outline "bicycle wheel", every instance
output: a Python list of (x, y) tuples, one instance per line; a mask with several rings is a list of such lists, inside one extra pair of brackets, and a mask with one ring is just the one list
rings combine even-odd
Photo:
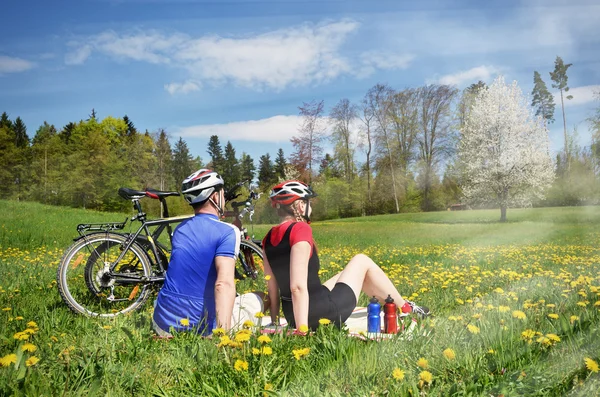
[(264, 291), (266, 288), (264, 277), (263, 256), (262, 249), (251, 241), (243, 240), (240, 243), (240, 249), (236, 261), (235, 269), (236, 283), (236, 288), (238, 293), (245, 293), (255, 291)]
[[(59, 291), (62, 298), (73, 312), (91, 316), (112, 317), (135, 310), (141, 306), (147, 298), (150, 291), (149, 285), (135, 279), (151, 275), (150, 262), (143, 248), (136, 243), (132, 244), (118, 264), (114, 267), (113, 272), (124, 277), (119, 278), (109, 275), (108, 269), (122, 252), (127, 237), (118, 234), (108, 233), (99, 233), (89, 235), (77, 241), (66, 251), (61, 260), (57, 274), (57, 282)], [(125, 276), (132, 277), (126, 280)]]

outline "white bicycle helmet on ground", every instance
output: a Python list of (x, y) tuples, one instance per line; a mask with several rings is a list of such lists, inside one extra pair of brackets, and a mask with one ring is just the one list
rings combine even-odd
[(182, 193), (186, 201), (191, 205), (203, 203), (216, 191), (224, 186), (224, 181), (218, 173), (209, 169), (201, 169), (188, 176), (182, 183)]

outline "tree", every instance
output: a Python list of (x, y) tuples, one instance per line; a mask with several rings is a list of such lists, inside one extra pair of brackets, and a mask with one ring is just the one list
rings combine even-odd
[(469, 86), (463, 90), (461, 98), (457, 106), (458, 128), (461, 129), (463, 128), (470, 110), (478, 93), (482, 89), (488, 88), (487, 86), (483, 81), (479, 80), (478, 83), (474, 83)]
[(255, 167), (254, 162), (251, 156), (243, 152), (241, 156), (240, 163), (240, 174), (241, 180), (254, 181)]
[(188, 147), (186, 142), (180, 137), (172, 151), (172, 175), (178, 187), (179, 185), (184, 179), (195, 171), (194, 165), (194, 161), (191, 155)]
[(324, 105), (324, 100), (318, 102), (314, 100), (310, 102), (303, 102), (303, 105), (299, 107), (299, 113), (302, 118), (302, 124), (298, 131), (298, 135), (293, 137), (291, 141), (296, 151), (291, 155), (291, 162), (310, 183), (312, 179), (313, 168), (313, 164), (320, 162), (322, 151), (321, 145), (325, 135), (325, 127), (323, 119)]
[(224, 158), (223, 153), (219, 139), (217, 135), (212, 135), (209, 140), (207, 151), (211, 158), (211, 160), (208, 166), (211, 169), (222, 175), (224, 170)]
[(240, 182), (240, 169), (236, 155), (235, 150), (232, 145), (230, 141), (228, 141), (225, 148), (225, 156), (223, 162), (223, 176), (225, 180), (226, 184), (230, 184), (233, 185)]
[(359, 114), (358, 116), (362, 123), (362, 127), (359, 131), (359, 147), (363, 149), (366, 156), (366, 160), (363, 167), (367, 180), (367, 204), (366, 208), (369, 215), (371, 212), (371, 204), (372, 200), (371, 189), (371, 179), (372, 175), (371, 166), (371, 159), (373, 135), (373, 120), (374, 116), (369, 102), (369, 94), (367, 93), (362, 100), (360, 106)]
[(501, 212), (500, 222), (506, 221), (506, 212), (508, 207), (516, 205), (529, 205), (533, 198), (544, 198), (544, 192), (550, 185), (554, 177), (552, 160), (549, 154), (549, 142), (548, 131), (541, 118), (534, 116), (516, 82), (509, 85), (505, 84), (504, 78), (500, 75), (489, 88), (480, 91), (463, 128), (458, 155), (461, 165), (463, 193), (471, 203), (493, 203), (500, 206)]
[(15, 145), (19, 148), (26, 148), (29, 144), (29, 138), (27, 134), (27, 130), (25, 125), (20, 117), (17, 117), (13, 125), (13, 132), (15, 136)]
[(285, 180), (285, 177), (287, 161), (286, 161), (283, 150), (282, 148), (279, 148), (275, 162), (275, 174), (278, 179), (282, 181)]
[(395, 138), (395, 143), (399, 167), (402, 179), (402, 184), (405, 192), (407, 191), (409, 182), (408, 180), (409, 168), (414, 158), (414, 148), (419, 129), (418, 115), (419, 101), (419, 91), (416, 89), (407, 89), (395, 93), (392, 97), (389, 112), (392, 128), (392, 134)]
[(453, 141), (452, 130), (453, 123), (451, 109), (452, 104), (458, 93), (457, 89), (448, 85), (430, 85), (420, 88), (420, 132), (418, 138), (422, 174), (420, 178), (422, 182), (423, 198), (422, 208), (427, 211), (433, 208), (430, 194), (436, 167), (440, 161), (452, 152), (452, 145)]
[(46, 204), (50, 195), (49, 193), (54, 182), (51, 177), (59, 166), (60, 158), (60, 147), (62, 143), (58, 137), (55, 127), (44, 121), (43, 125), (39, 127), (32, 141), (32, 146), (31, 179), (30, 192), (33, 198)]
[(531, 106), (536, 109), (535, 115), (543, 118), (545, 122), (549, 124), (554, 122), (554, 117), (555, 105), (553, 95), (549, 92), (545, 83), (538, 72), (534, 70), (534, 86), (532, 92), (532, 102)]
[(164, 129), (159, 129), (155, 145), (155, 154), (157, 161), (157, 165), (156, 174), (158, 178), (159, 190), (164, 190), (169, 188), (169, 182), (172, 176), (171, 171), (172, 154), (168, 136)]
[(269, 190), (275, 182), (276, 180), (274, 168), (269, 153), (261, 156), (259, 160), (259, 170), (258, 179), (259, 185), (261, 190), (265, 192)]
[(357, 109), (356, 105), (351, 104), (349, 100), (344, 98), (339, 101), (330, 111), (330, 118), (333, 123), (331, 138), (334, 145), (335, 154), (334, 155), (335, 159), (343, 165), (343, 175), (347, 182), (352, 182), (355, 173), (354, 160), (354, 134), (352, 130), (352, 124), (357, 117)]
[(600, 175), (600, 90), (594, 93), (596, 100), (598, 104), (594, 115), (588, 119), (591, 125), (592, 141), (590, 147), (592, 157), (594, 164), (594, 168), (596, 175)]
[[(552, 87), (559, 90), (560, 94), (563, 120), (564, 134), (565, 156), (567, 164), (567, 169), (570, 162), (570, 156), (568, 152), (568, 140), (566, 124), (566, 120), (564, 108), (564, 102), (563, 93), (569, 92), (567, 70), (572, 64), (570, 63), (565, 65), (561, 57), (557, 56), (555, 62), (555, 68), (553, 72), (550, 72), (550, 77), (553, 82)], [(573, 98), (570, 94), (565, 98), (569, 100)]]
[(390, 125), (390, 115), (391, 99), (394, 93), (389, 86), (381, 84), (377, 84), (367, 92), (367, 102), (374, 119), (377, 124), (376, 134), (375, 136), (383, 149), (384, 155), (387, 156), (387, 162), (389, 166), (392, 184), (392, 189), (395, 205), (396, 212), (400, 212), (397, 192), (394, 161)]
[(127, 126), (126, 135), (127, 137), (131, 137), (137, 134), (137, 129), (136, 129), (134, 124), (129, 118), (126, 114), (123, 118), (123, 119)]

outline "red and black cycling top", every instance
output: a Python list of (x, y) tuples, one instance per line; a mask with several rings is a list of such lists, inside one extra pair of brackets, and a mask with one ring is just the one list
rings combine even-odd
[(291, 296), (290, 281), (290, 265), (291, 247), (298, 242), (305, 241), (311, 243), (311, 253), (308, 265), (308, 273), (307, 288), (309, 295), (309, 311), (308, 326), (313, 329), (318, 328), (320, 318), (329, 318), (333, 321), (339, 317), (337, 307), (329, 298), (330, 290), (321, 284), (318, 273), (320, 266), (316, 248), (312, 234), (312, 229), (308, 224), (301, 222), (287, 222), (271, 228), (263, 241), (263, 247), (279, 288), (283, 312), (287, 321), (292, 327), (296, 327)]

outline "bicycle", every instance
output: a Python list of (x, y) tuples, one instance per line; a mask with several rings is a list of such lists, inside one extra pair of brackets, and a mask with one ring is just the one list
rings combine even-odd
[[(136, 214), (122, 222), (112, 222), (93, 224), (79, 224), (77, 228), (78, 236), (63, 255), (57, 271), (57, 283), (60, 295), (70, 309), (76, 313), (92, 316), (105, 317), (112, 317), (134, 311), (142, 307), (152, 291), (158, 291), (164, 282), (169, 262), (171, 240), (173, 235), (172, 224), (179, 223), (194, 216), (193, 214), (175, 217), (169, 217), (166, 198), (181, 195), (177, 192), (148, 189), (143, 191), (123, 187), (118, 190), (119, 196), (132, 202)], [(258, 276), (262, 266), (262, 249), (256, 242), (251, 240), (241, 222), (243, 217), (249, 213), (251, 218), (254, 211), (253, 202), (261, 196), (250, 189), (250, 195), (246, 200), (239, 202), (230, 201), (240, 196), (234, 192), (242, 186), (243, 182), (236, 185), (226, 193), (226, 199), (231, 205), (234, 211), (227, 211), (225, 215), (235, 216), (234, 224), (240, 229), (242, 237), (236, 263), (236, 278), (247, 280), (260, 280)], [(161, 215), (159, 219), (149, 220), (140, 203), (142, 197), (160, 200)], [(141, 223), (134, 232), (123, 232), (129, 222), (130, 229), (135, 221)], [(163, 237), (167, 233), (168, 239)]]

